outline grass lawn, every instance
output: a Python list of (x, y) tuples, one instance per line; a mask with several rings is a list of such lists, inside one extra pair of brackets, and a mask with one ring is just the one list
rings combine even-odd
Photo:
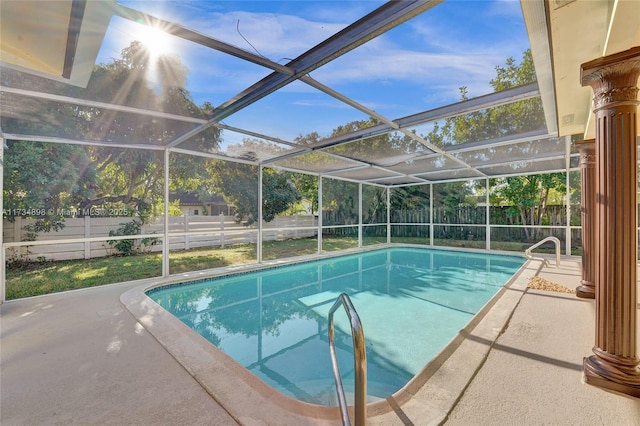
[[(23, 262), (8, 266), (6, 272), (6, 299), (8, 300), (100, 285), (162, 276), (162, 255), (158, 253), (145, 253), (131, 256), (116, 256), (100, 258), (63, 261)], [(198, 249), (171, 252), (169, 258), (169, 268), (172, 274), (236, 265), (255, 263), (257, 258), (255, 243), (232, 246)], [(299, 239), (297, 240), (273, 241), (263, 243), (263, 260), (269, 260), (317, 253), (317, 239)], [(327, 252), (357, 246), (357, 239), (347, 238), (324, 238), (322, 247)]]
[[(158, 253), (147, 253), (130, 256), (116, 256), (84, 260), (56, 261), (48, 261), (8, 265), (6, 272), (6, 296), (7, 300), (113, 283), (162, 276), (162, 255)], [(243, 244), (226, 247), (206, 248), (171, 252), (169, 258), (169, 267), (171, 274), (181, 273), (241, 264), (256, 263), (256, 244)], [(271, 260), (317, 253), (317, 238), (264, 242), (263, 247), (263, 260)], [(323, 237), (323, 248), (325, 252), (357, 247), (357, 238)], [(434, 245), (454, 247), (484, 248), (484, 241), (435, 240)], [(529, 244), (492, 242), (492, 249), (523, 252)], [(392, 238), (393, 243), (428, 244), (428, 238)], [(384, 237), (368, 237), (363, 240), (363, 246), (386, 242)], [(536, 252), (554, 251), (547, 249), (541, 249)]]

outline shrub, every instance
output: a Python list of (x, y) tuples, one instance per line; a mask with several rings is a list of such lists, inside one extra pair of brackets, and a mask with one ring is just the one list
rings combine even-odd
[[(134, 239), (112, 240), (108, 240), (107, 243), (119, 251), (122, 255), (127, 256), (138, 254), (142, 246), (149, 247), (157, 244), (159, 238), (152, 237), (148, 237), (141, 240)], [(140, 235), (143, 223), (143, 222), (135, 219), (130, 222), (119, 224), (121, 225), (118, 229), (109, 231), (109, 236), (119, 236)]]

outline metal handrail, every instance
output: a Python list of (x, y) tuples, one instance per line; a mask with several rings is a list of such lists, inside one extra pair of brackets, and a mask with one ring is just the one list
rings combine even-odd
[[(534, 259), (531, 255), (531, 251), (536, 248), (548, 241), (554, 242), (556, 250), (556, 267), (560, 268), (560, 241), (557, 237), (550, 236), (543, 239), (537, 243), (525, 250), (525, 256), (530, 259)], [(544, 260), (548, 265), (548, 262), (545, 258)]]
[(367, 380), (366, 373), (367, 369), (366, 358), (366, 350), (364, 340), (364, 333), (360, 319), (349, 297), (346, 293), (341, 293), (330, 310), (328, 320), (329, 324), (328, 328), (330, 352), (334, 376), (342, 418), (343, 425), (351, 425), (339, 367), (335, 349), (335, 343), (334, 324), (333, 317), (334, 313), (340, 306), (344, 307), (350, 322), (353, 342), (354, 352), (355, 386), (354, 409), (355, 413), (354, 420), (355, 425), (360, 426), (364, 426), (366, 421), (367, 385)]

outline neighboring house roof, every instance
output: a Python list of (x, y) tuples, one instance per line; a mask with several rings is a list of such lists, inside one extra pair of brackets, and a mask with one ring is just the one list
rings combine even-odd
[(227, 204), (222, 196), (214, 195), (201, 198), (197, 193), (186, 192), (182, 192), (178, 193), (169, 193), (169, 201), (173, 202), (178, 199), (181, 206), (201, 206), (207, 204), (214, 204), (225, 205)]

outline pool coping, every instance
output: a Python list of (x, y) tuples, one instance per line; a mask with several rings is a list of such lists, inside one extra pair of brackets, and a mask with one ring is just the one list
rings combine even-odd
[[(145, 328), (226, 411), (241, 424), (289, 424), (293, 425), (314, 424), (341, 424), (339, 408), (312, 404), (296, 400), (278, 392), (252, 374), (230, 357), (157, 304), (144, 293), (148, 290), (173, 283), (196, 280), (208, 277), (250, 272), (275, 266), (281, 266), (384, 248), (412, 247), (448, 250), (452, 249), (399, 244), (391, 244), (331, 253), (323, 256), (302, 257), (191, 274), (182, 274), (138, 286), (120, 295), (121, 302)], [(412, 422), (422, 424), (441, 424), (447, 417), (478, 370), (482, 365), (495, 341), (504, 329), (524, 292), (530, 279), (537, 274), (542, 265), (541, 260), (527, 260), (511, 280), (488, 301), (470, 323), (465, 326), (450, 343), (405, 386), (387, 399), (367, 404), (367, 424), (391, 424)], [(517, 255), (513, 253), (470, 249), (458, 249), (464, 251)]]

